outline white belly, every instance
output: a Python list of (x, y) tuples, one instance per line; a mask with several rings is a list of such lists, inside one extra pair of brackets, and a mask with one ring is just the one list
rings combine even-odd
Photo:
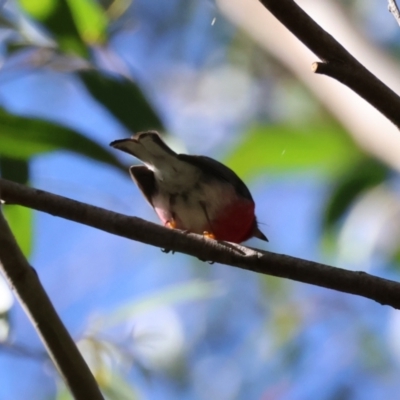
[(160, 188), (159, 192), (153, 199), (153, 205), (159, 217), (164, 224), (175, 221), (176, 228), (186, 230), (197, 233), (213, 230), (209, 223), (213, 221), (217, 216), (236, 196), (232, 187), (218, 182), (199, 182), (188, 192), (184, 192), (171, 195)]

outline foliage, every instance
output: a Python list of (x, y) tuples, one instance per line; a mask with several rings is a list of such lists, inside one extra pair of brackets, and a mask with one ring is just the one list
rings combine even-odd
[[(257, 187), (258, 207), (272, 234), (271, 249), (304, 254), (309, 258), (329, 258), (319, 249), (322, 235), (333, 232), (336, 252), (340, 255), (340, 236), (357, 203), (384, 182), (395, 190), (393, 171), (365, 154), (350, 138), (347, 132), (309, 95), (287, 90), (290, 73), (261, 53), (259, 48), (241, 33), (228, 24), (208, 2), (177, 0), (169, 2), (146, 2), (78, 0), (18, 0), (19, 9), (3, 9), (0, 22), (7, 33), (3, 48), (3, 77), (8, 71), (21, 72), (20, 79), (40, 74), (51, 88), (60, 76), (71, 86), (63, 94), (74, 98), (70, 92), (77, 91), (99, 119), (91, 132), (84, 123), (90, 116), (79, 114), (74, 125), (50, 113), (55, 104), (34, 98), (46, 112), (29, 112), (4, 100), (0, 110), (0, 176), (26, 184), (36, 182), (40, 161), (48, 168), (57, 164), (43, 161), (66, 154), (70, 155), (68, 167), (52, 173), (58, 189), (66, 179), (67, 195), (117, 208), (120, 201), (134, 196), (124, 164), (107, 145), (119, 136), (147, 129), (165, 130), (166, 125), (176, 128), (176, 136), (183, 130), (185, 143), (195, 136), (194, 148), (207, 145), (225, 153), (225, 162), (248, 183), (264, 182)], [(50, 222), (22, 207), (7, 205), (3, 209), (25, 254), (30, 255), (82, 349), (109, 399), (154, 398), (154, 392), (162, 392), (162, 398), (300, 398), (298, 393), (306, 393), (305, 398), (342, 398), (367, 382), (376, 389), (399, 370), (388, 362), (390, 349), (382, 331), (387, 315), (376, 306), (269, 277), (264, 278), (188, 260), (181, 255), (166, 255), (90, 231), (85, 233), (63, 221)], [(60, 400), (70, 398), (62, 384), (44, 390), (54, 379), (43, 373), (41, 363), (35, 360), (40, 382), (28, 381), (35, 391)], [(15, 307), (10, 312), (11, 337), (32, 347), (38, 345)], [(122, 212), (146, 215), (146, 205), (138, 195)], [(215, 70), (229, 72), (228, 86), (223, 86), (212, 74)], [(139, 330), (144, 323), (159, 323), (156, 333)], [(398, 251), (392, 259), (386, 250), (381, 264), (398, 263)], [(7, 366), (17, 362), (0, 353), (0, 363)], [(234, 92), (218, 101), (222, 89)], [(281, 96), (283, 106), (271, 105)], [(171, 347), (158, 344), (161, 336)], [(26, 93), (15, 93), (21, 100)], [(373, 215), (362, 215), (368, 222)], [(272, 186), (279, 186), (274, 196)]]

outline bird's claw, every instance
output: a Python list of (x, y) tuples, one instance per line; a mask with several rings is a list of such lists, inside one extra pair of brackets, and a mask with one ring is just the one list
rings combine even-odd
[(176, 223), (174, 220), (169, 220), (171, 221), (167, 221), (165, 224), (165, 226), (171, 229), (176, 229), (177, 224)]
[(209, 239), (217, 240), (216, 239), (216, 238), (214, 234), (210, 232), (206, 231), (204, 231), (203, 234), (203, 236)]
[(175, 250), (168, 249), (164, 249), (162, 248), (161, 250), (162, 252), (167, 254), (171, 252), (172, 252), (173, 255), (175, 252)]

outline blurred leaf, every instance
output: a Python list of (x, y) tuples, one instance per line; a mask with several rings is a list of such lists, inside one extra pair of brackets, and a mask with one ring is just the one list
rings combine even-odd
[[(4, 214), (16, 239), (19, 246), (26, 257), (28, 258), (32, 251), (33, 231), (33, 211), (34, 210), (17, 205), (6, 205), (3, 208)], [(6, 157), (0, 157), (0, 172), (2, 177), (25, 185), (29, 179), (29, 165), (27, 161), (23, 160), (18, 160)]]
[(226, 164), (242, 177), (248, 179), (267, 170), (275, 172), (290, 171), (302, 169), (316, 170), (332, 174), (337, 174), (361, 157), (361, 153), (341, 127), (328, 120), (308, 125), (270, 125), (253, 127), (250, 131), (243, 135), (243, 141), (237, 147), (234, 152), (225, 159)]
[(268, 326), (265, 328), (269, 329), (271, 336), (275, 340), (274, 347), (283, 347), (287, 344), (292, 341), (295, 336), (298, 335), (299, 327), (301, 324), (301, 310), (298, 310), (295, 305), (291, 304), (289, 305), (282, 303), (281, 306), (274, 307), (271, 317), (268, 321)]
[[(134, 361), (134, 355), (127, 351), (126, 347), (117, 343), (112, 340), (104, 340), (103, 338), (94, 336), (90, 334), (81, 338), (77, 344), (79, 349), (93, 374), (103, 394), (105, 394), (107, 399), (124, 400), (133, 400), (139, 397), (137, 393), (122, 376), (118, 374), (118, 371), (126, 371), (126, 366), (131, 365)], [(58, 395), (61, 396), (62, 392), (61, 390)], [(69, 397), (63, 397), (66, 399)]]
[(79, 32), (81, 37), (86, 43), (93, 44), (101, 44), (106, 38), (106, 31), (108, 23), (107, 18), (105, 13), (96, 0), (66, 0), (69, 6), (75, 22), (75, 24)]
[(95, 142), (81, 134), (73, 130), (54, 123), (38, 119), (21, 117), (10, 114), (5, 111), (0, 109), (0, 157), (5, 156), (21, 160), (27, 160), (34, 155), (51, 151), (60, 150), (65, 150), (74, 152), (100, 162), (106, 163), (122, 170), (125, 172), (126, 168), (107, 150)]
[[(10, 323), (10, 311), (13, 306), (14, 302), (14, 297), (6, 281), (3, 277), (0, 277), (0, 345), (6, 343), (10, 337), (12, 326)], [(1, 347), (0, 351), (2, 351)]]
[(87, 47), (80, 34), (75, 22), (74, 17), (67, 0), (46, 0), (44, 6), (39, 0), (19, 0), (20, 6), (30, 15), (37, 20), (42, 23), (45, 28), (51, 33), (58, 44), (60, 49), (68, 53), (72, 53), (82, 57), (87, 58), (89, 53)]
[(0, 312), (0, 343), (4, 343), (9, 339), (10, 335), (11, 328), (10, 319), (10, 314), (7, 310), (7, 312)]
[(42, 20), (50, 16), (57, 6), (58, 0), (18, 0), (21, 7), (24, 11), (36, 19)]
[(209, 282), (198, 280), (182, 283), (181, 283), (150, 295), (142, 299), (136, 300), (129, 304), (123, 306), (108, 315), (104, 318), (98, 318), (97, 323), (102, 329), (116, 325), (134, 317), (162, 306), (172, 305), (177, 303), (211, 298), (221, 294), (221, 288), (219, 283), (215, 282)]
[(400, 269), (400, 247), (396, 247), (398, 248), (395, 248), (392, 254), (389, 254), (390, 258), (387, 264), (388, 268), (392, 271), (394, 271), (397, 273), (399, 273)]
[(55, 400), (74, 400), (69, 390), (64, 383), (65, 382), (59, 381), (57, 386), (57, 392)]
[(137, 132), (143, 130), (156, 129), (163, 130), (163, 125), (160, 119), (140, 90), (138, 86), (128, 79), (121, 76), (117, 77), (100, 73), (94, 70), (79, 71), (77, 74), (93, 97), (100, 103), (131, 132)]
[(323, 224), (324, 229), (330, 229), (346, 212), (357, 197), (368, 189), (377, 185), (384, 181), (387, 178), (389, 170), (386, 166), (373, 159), (368, 158), (359, 162), (350, 169), (339, 179), (331, 197), (326, 207)]
[[(110, 369), (108, 371), (109, 381), (106, 385), (99, 382), (98, 383), (101, 390), (107, 400), (135, 400), (141, 398), (138, 392), (129, 384), (127, 380), (120, 375), (115, 373)], [(63, 382), (60, 382), (58, 386), (58, 392), (57, 390), (56, 400), (74, 400), (68, 389)]]
[(23, 160), (16, 159), (3, 156), (0, 159), (0, 172), (2, 177), (22, 184), (26, 184), (29, 179), (29, 165), (27, 161)]
[(101, 389), (107, 397), (108, 399), (113, 400), (135, 400), (140, 398), (140, 397), (137, 391), (133, 389), (131, 385), (124, 379), (119, 375), (113, 374), (107, 386), (101, 386)]

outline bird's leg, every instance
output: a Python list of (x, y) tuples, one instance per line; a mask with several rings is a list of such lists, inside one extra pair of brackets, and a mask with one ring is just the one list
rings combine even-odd
[(172, 229), (176, 229), (176, 223), (174, 219), (173, 219), (166, 221), (165, 226), (168, 228)]
[(183, 230), (177, 228), (177, 224), (173, 215), (173, 217), (172, 219), (165, 222), (164, 226), (171, 229), (175, 229), (180, 230), (183, 234), (187, 234), (191, 232), (190, 231), (185, 229)]
[[(164, 225), (166, 227), (172, 229), (176, 229), (177, 223), (176, 225), (175, 217), (175, 213), (171, 211), (170, 213), (171, 215), (171, 219), (166, 221)], [(163, 252), (167, 254), (171, 251), (170, 249), (162, 249), (162, 253)], [(170, 202), (170, 206), (173, 201), (171, 195)], [(172, 252), (173, 255), (176, 252), (172, 250)]]
[(211, 222), (208, 214), (207, 209), (205, 202), (201, 201), (199, 202), (205, 214), (209, 227), (210, 231), (205, 231), (203, 232), (203, 236), (209, 239), (216, 239), (214, 234), (211, 232), (213, 231)]
[(166, 221), (165, 226), (171, 229), (176, 229), (177, 225), (176, 220), (176, 214), (173, 210), (172, 208), (176, 200), (176, 196), (171, 195), (169, 199), (169, 209), (170, 219)]

